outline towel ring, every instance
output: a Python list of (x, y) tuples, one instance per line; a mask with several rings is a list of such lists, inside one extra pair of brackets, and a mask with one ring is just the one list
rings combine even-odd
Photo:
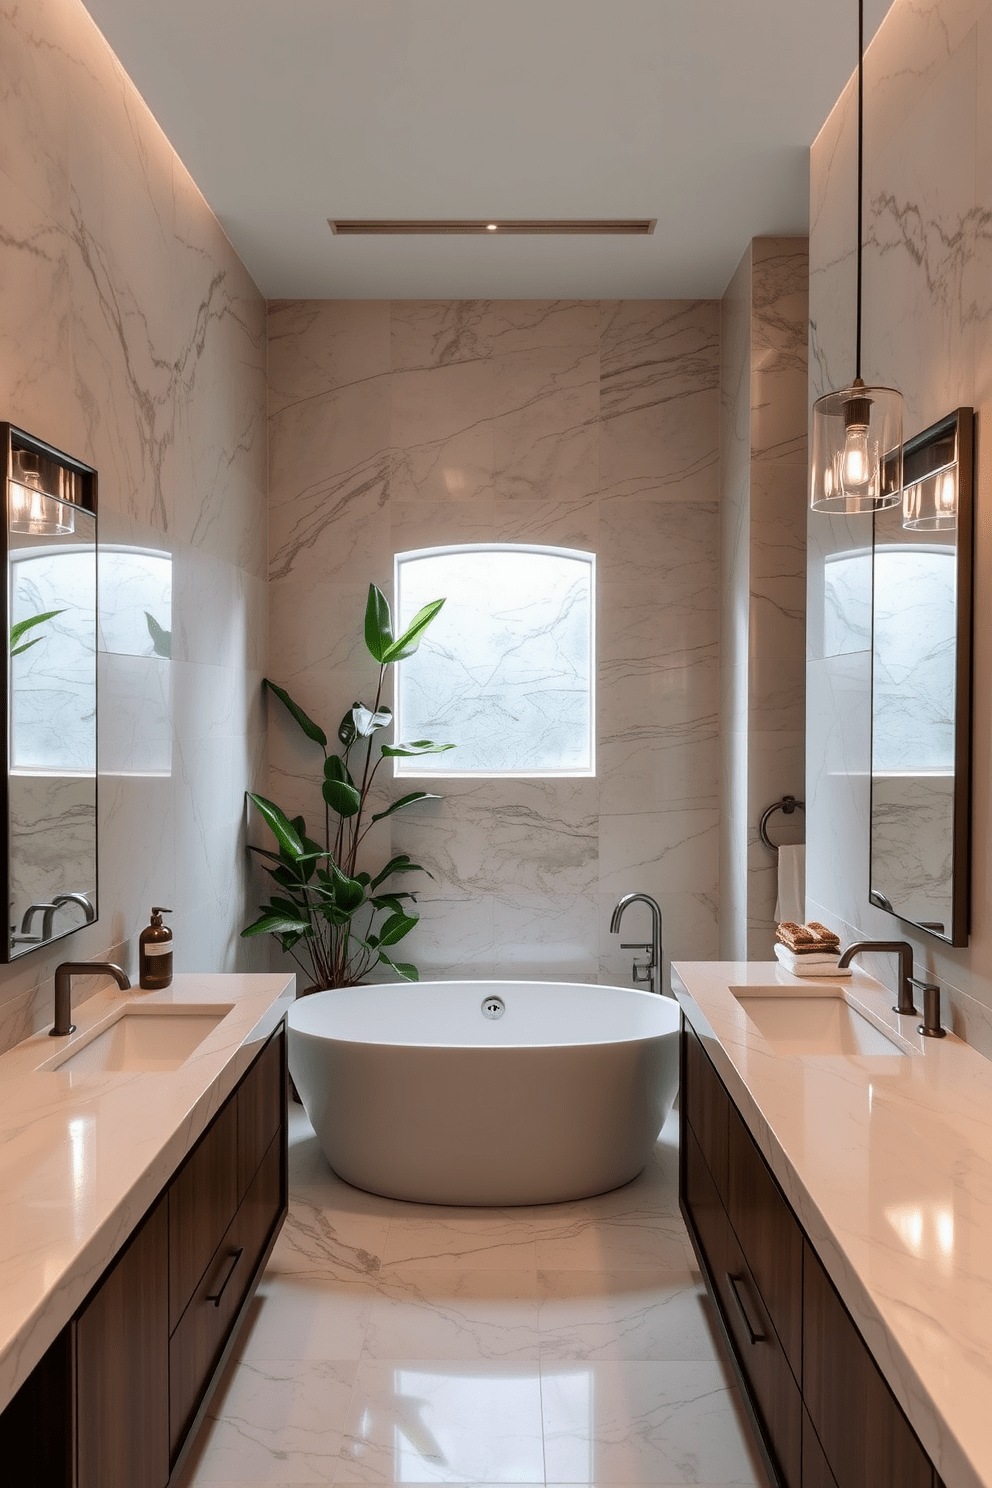
[(775, 812), (780, 810), (786, 815), (791, 815), (797, 808), (805, 812), (805, 803), (791, 795), (784, 795), (780, 801), (776, 801), (765, 810), (761, 818), (759, 826), (759, 834), (762, 841), (769, 849), (777, 855), (779, 847), (768, 837), (767, 825), (770, 818)]

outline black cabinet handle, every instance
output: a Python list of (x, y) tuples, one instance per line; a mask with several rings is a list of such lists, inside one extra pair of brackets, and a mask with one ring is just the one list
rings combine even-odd
[(730, 1289), (748, 1332), (749, 1340), (752, 1345), (766, 1340), (766, 1335), (760, 1324), (756, 1328), (751, 1320), (739, 1287), (743, 1285), (745, 1280), (743, 1276), (736, 1276), (728, 1272), (726, 1276)]
[(229, 1265), (222, 1281), (217, 1289), (207, 1295), (205, 1301), (214, 1303), (215, 1307), (219, 1307), (224, 1293), (233, 1275), (244, 1252), (244, 1247), (240, 1247), (231, 1254)]

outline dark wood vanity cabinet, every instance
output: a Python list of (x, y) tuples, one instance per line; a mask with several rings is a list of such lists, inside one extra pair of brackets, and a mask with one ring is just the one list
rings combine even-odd
[(932, 1466), (692, 1028), (683, 1017), (681, 1049), (681, 1104), (680, 1198), (682, 1211), (769, 1467), (777, 1483), (790, 1488), (942, 1488)]
[(33, 1488), (166, 1488), (200, 1419), (287, 1210), (285, 1033), (279, 1027), (76, 1315), (0, 1417), (0, 1457), (5, 1481), (31, 1483)]

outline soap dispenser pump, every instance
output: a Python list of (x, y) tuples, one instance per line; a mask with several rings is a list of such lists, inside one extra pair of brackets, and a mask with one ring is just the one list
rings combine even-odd
[(169, 908), (152, 906), (150, 923), (139, 935), (139, 986), (146, 990), (159, 990), (168, 987), (173, 979), (173, 935), (171, 930), (163, 924), (162, 915), (173, 912)]

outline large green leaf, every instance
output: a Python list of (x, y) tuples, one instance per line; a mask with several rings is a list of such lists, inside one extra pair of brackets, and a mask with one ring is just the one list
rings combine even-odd
[(145, 613), (146, 623), (153, 646), (153, 652), (156, 656), (166, 659), (172, 660), (172, 632), (164, 629), (147, 609)]
[(377, 822), (391, 815), (409, 805), (425, 799), (441, 799), (437, 794), (423, 791), (416, 791), (409, 794), (392, 803), (387, 809), (372, 816), (372, 822)]
[(374, 891), (390, 874), (398, 872), (423, 871), (420, 866), (412, 862), (408, 854), (398, 854), (392, 858), (376, 876), (368, 882), (368, 886)]
[(384, 757), (403, 757), (408, 758), (445, 752), (458, 746), (454, 744), (437, 744), (428, 740), (420, 740), (393, 746), (387, 745), (381, 746), (381, 752)]
[(281, 935), (286, 934), (295, 934), (305, 936), (313, 932), (309, 921), (291, 917), (280, 913), (264, 913), (261, 917), (241, 932), (242, 938), (263, 934)]
[(39, 643), (42, 637), (38, 637), (21, 645), (17, 645), (22, 637), (31, 629), (65, 612), (63, 608), (34, 615), (11, 625), (9, 641), (11, 656), (19, 655), (34, 645)]
[(370, 584), (367, 603), (364, 634), (367, 647), (374, 660), (380, 663), (385, 661), (387, 652), (393, 644), (392, 623), (389, 605), (384, 595), (374, 584)]
[(342, 872), (333, 863), (331, 869), (335, 902), (339, 908), (353, 914), (365, 900), (365, 890), (363, 885)]
[(420, 917), (399, 912), (392, 914), (385, 922), (378, 934), (378, 943), (382, 946), (393, 945), (406, 936), (418, 923)]
[(327, 738), (325, 733), (289, 695), (286, 691), (272, 682), (268, 679), (263, 679), (263, 686), (270, 690), (285, 706), (306, 736), (323, 748), (327, 747)]
[(248, 799), (252, 801), (272, 831), (280, 847), (291, 859), (298, 862), (307, 855), (303, 841), (292, 823), (277, 805), (263, 797), (252, 792), (247, 792)]
[(343, 818), (349, 818), (355, 815), (360, 808), (361, 800), (358, 790), (345, 782), (325, 779), (322, 786), (322, 794), (324, 799), (334, 812)]
[(342, 759), (336, 755), (329, 755), (325, 761), (324, 771), (325, 777), (322, 788), (323, 797), (329, 806), (341, 817), (348, 818), (356, 814), (361, 807), (361, 795), (354, 785)]
[(405, 632), (387, 647), (381, 659), (386, 664), (397, 662), (415, 653), (419, 646), (421, 637), (445, 603), (444, 598), (429, 603), (420, 610)]

